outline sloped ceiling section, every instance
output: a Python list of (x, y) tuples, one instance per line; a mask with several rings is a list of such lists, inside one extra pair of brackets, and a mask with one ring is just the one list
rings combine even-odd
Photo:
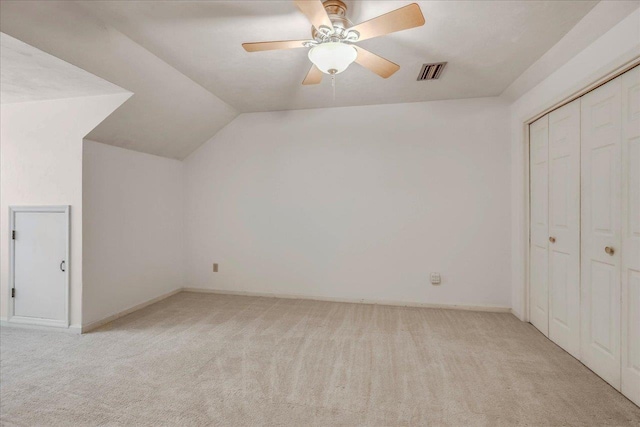
[(515, 80), (501, 95), (509, 101), (514, 101), (537, 85), (572, 58), (640, 7), (640, 1), (601, 1), (557, 43)]
[(6, 34), (0, 33), (0, 83), (0, 103), (4, 105), (8, 104), (68, 98), (126, 93), (132, 93), (121, 88), (60, 59), (41, 51)]
[(134, 93), (130, 99), (90, 133), (87, 137), (104, 143), (171, 158), (183, 159), (238, 115), (236, 110), (207, 90), (118, 31), (98, 20), (75, 2), (1, 1), (0, 6), (0, 31), (83, 69)]

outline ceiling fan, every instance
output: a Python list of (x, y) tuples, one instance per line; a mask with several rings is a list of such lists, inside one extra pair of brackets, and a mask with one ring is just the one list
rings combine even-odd
[(310, 48), (308, 56), (313, 65), (302, 83), (304, 85), (317, 84), (321, 82), (323, 74), (335, 75), (344, 71), (351, 63), (355, 62), (384, 78), (388, 78), (400, 69), (399, 65), (357, 46), (356, 42), (424, 25), (425, 21), (419, 6), (414, 3), (382, 15), (354, 26), (346, 16), (347, 5), (341, 0), (294, 0), (295, 4), (313, 25), (310, 40), (298, 40), (243, 43), (244, 49), (249, 52), (288, 49), (306, 47)]

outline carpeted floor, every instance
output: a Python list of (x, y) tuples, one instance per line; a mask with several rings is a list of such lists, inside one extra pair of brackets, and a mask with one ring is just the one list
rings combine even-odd
[(190, 293), (180, 293), (83, 336), (10, 328), (1, 329), (0, 418), (4, 426), (56, 425), (65, 426), (121, 425), (150, 426), (243, 426), (247, 425), (330, 426), (396, 426), (400, 425), (441, 426), (606, 426), (640, 425), (640, 409), (529, 325), (508, 314), (503, 314)]

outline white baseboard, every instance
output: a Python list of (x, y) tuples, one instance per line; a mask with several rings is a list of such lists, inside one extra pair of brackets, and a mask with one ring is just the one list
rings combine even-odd
[(526, 321), (522, 315), (517, 311), (512, 308), (510, 311), (512, 315), (513, 315), (520, 320), (524, 322), (526, 322)]
[(263, 293), (242, 291), (219, 290), (215, 289), (186, 287), (181, 290), (185, 292), (208, 293), (228, 295), (250, 296), (291, 299), (297, 299), (321, 301), (351, 303), (394, 306), (412, 307), (433, 308), (475, 311), (506, 313), (511, 313), (511, 307), (475, 305), (453, 304), (442, 304), (381, 300), (346, 298), (322, 297), (292, 294)]
[(78, 325), (71, 325), (68, 327), (48, 326), (23, 323), (11, 322), (3, 318), (0, 322), (0, 327), (4, 327), (26, 329), (37, 330), (51, 332), (59, 332), (75, 334), (82, 334), (82, 328)]
[(440, 304), (402, 301), (377, 300), (350, 298), (344, 298), (313, 296), (294, 294), (264, 293), (243, 291), (236, 291), (215, 289), (186, 287), (174, 290), (104, 318), (82, 326), (72, 325), (67, 328), (41, 326), (13, 323), (0, 318), (0, 327), (13, 327), (72, 333), (77, 334), (89, 332), (115, 320), (172, 296), (181, 292), (208, 293), (226, 295), (250, 296), (259, 297), (294, 299), (363, 304), (410, 307), (432, 308), (503, 313), (510, 313), (515, 314), (510, 307), (477, 305), (451, 304)]
[(99, 320), (83, 325), (81, 329), (81, 333), (85, 333), (100, 327), (115, 320), (119, 318), (127, 315), (172, 296), (182, 291), (182, 287), (174, 290), (136, 305), (129, 308)]

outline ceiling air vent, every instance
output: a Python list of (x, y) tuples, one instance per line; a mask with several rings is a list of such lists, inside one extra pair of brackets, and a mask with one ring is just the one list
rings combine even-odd
[(422, 67), (418, 76), (417, 81), (434, 80), (439, 78), (447, 62), (438, 63), (424, 64)]

